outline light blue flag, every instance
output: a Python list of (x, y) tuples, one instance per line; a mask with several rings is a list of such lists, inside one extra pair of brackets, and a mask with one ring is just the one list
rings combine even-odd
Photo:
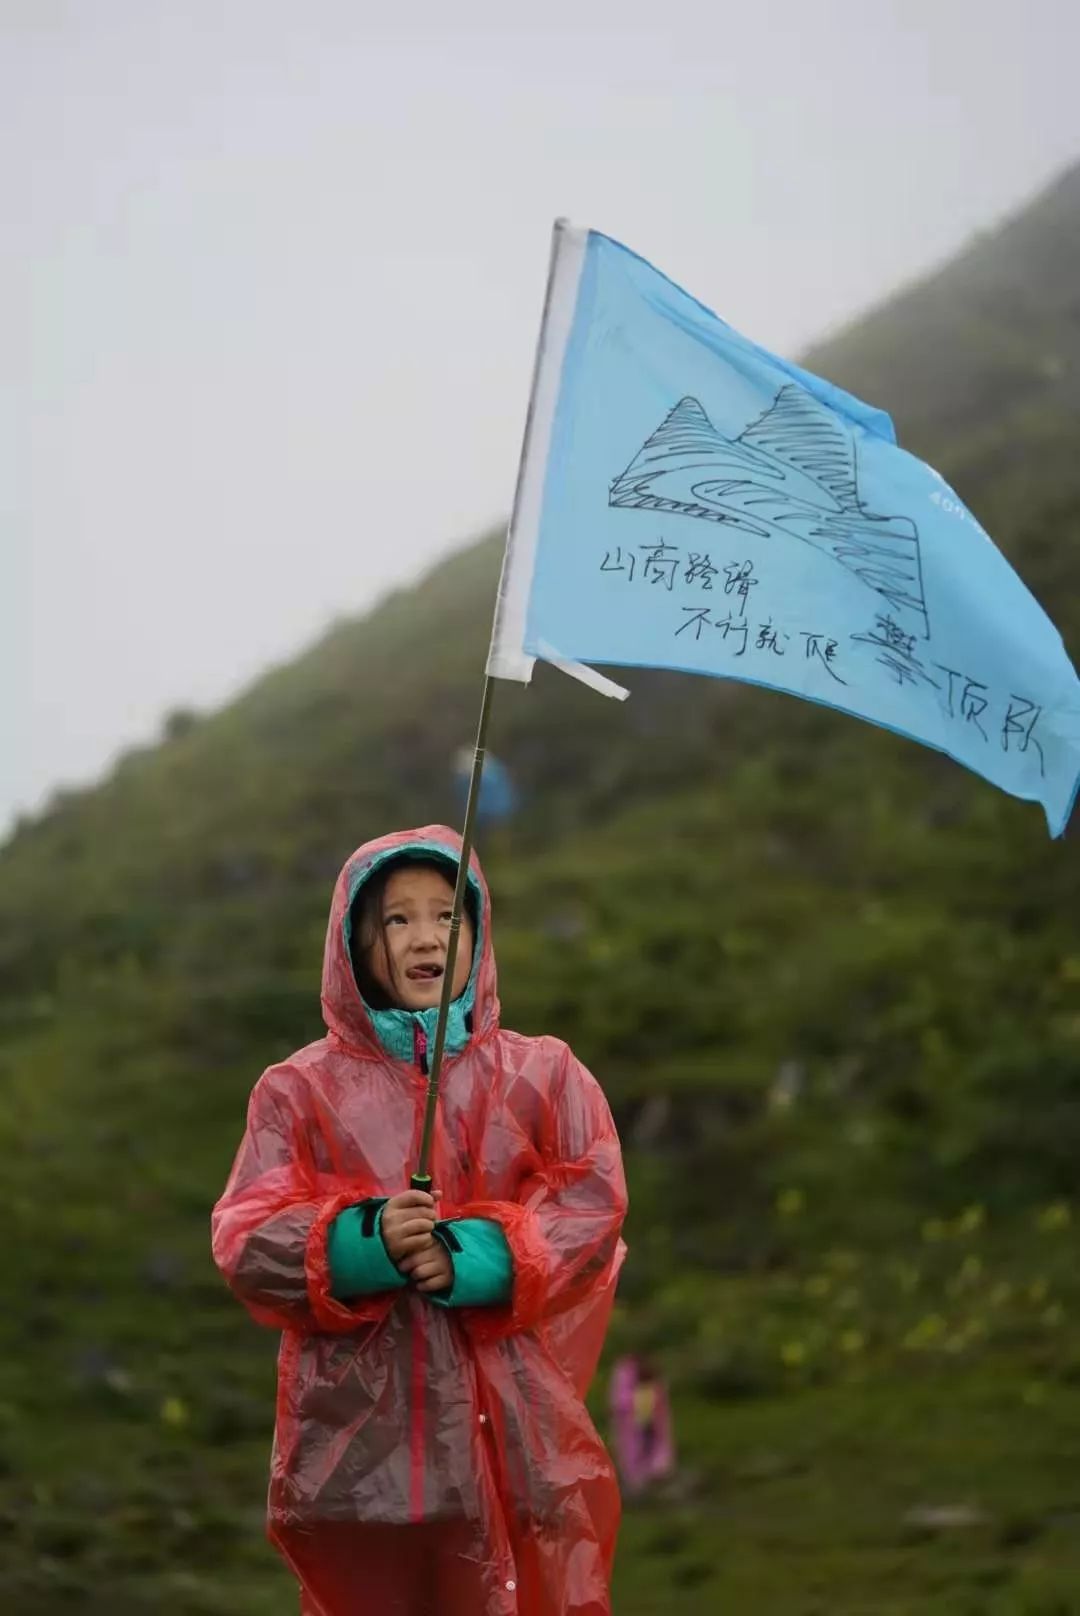
[(604, 235), (557, 224), (547, 303), (488, 669), (496, 677), (527, 680), (539, 656), (613, 695), (627, 693), (584, 664), (664, 667), (764, 685), (836, 707), (941, 750), (1011, 794), (1043, 804), (1052, 835), (1063, 833), (1080, 783), (1080, 683), (1057, 630), (960, 499), (935, 471), (897, 446), (890, 417), (748, 341), (638, 256)]

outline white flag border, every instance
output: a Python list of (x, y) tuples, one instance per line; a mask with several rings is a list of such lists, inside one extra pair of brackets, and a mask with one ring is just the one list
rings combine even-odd
[[(547, 287), (512, 513), (509, 524), (486, 672), (489, 677), (529, 683), (536, 658), (523, 647), (527, 614), (539, 539), (545, 479), (566, 351), (571, 332), (589, 232), (560, 217), (554, 223)], [(543, 657), (606, 694), (627, 694), (612, 682), (560, 657), (556, 650), (544, 647)]]

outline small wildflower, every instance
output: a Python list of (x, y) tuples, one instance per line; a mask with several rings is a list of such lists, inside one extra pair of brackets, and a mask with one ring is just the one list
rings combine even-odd
[(175, 1429), (184, 1426), (188, 1420), (188, 1408), (182, 1399), (176, 1396), (170, 1396), (165, 1398), (160, 1407), (160, 1417), (163, 1424)]
[(839, 1345), (842, 1352), (849, 1355), (856, 1355), (862, 1352), (866, 1343), (865, 1335), (860, 1330), (851, 1329), (843, 1331), (839, 1338)]
[(1032, 1282), (1028, 1289), (1028, 1298), (1037, 1305), (1045, 1300), (1049, 1292), (1049, 1286), (1045, 1279), (1040, 1278)]
[(791, 1217), (798, 1216), (805, 1208), (805, 1197), (801, 1189), (795, 1188), (790, 1188), (783, 1191), (777, 1196), (776, 1205), (777, 1212), (783, 1217)]
[(1064, 1200), (1058, 1200), (1042, 1209), (1038, 1215), (1037, 1223), (1040, 1230), (1046, 1233), (1057, 1232), (1069, 1226), (1071, 1222), (1071, 1208), (1068, 1202)]
[(805, 1362), (807, 1355), (807, 1350), (804, 1343), (800, 1341), (789, 1341), (782, 1345), (780, 1351), (780, 1357), (785, 1366), (789, 1368), (797, 1368)]
[(805, 1282), (803, 1288), (806, 1295), (815, 1298), (821, 1298), (827, 1296), (832, 1288), (832, 1279), (826, 1274), (818, 1274), (809, 1277)]
[(989, 1297), (990, 1302), (995, 1308), (1004, 1306), (1013, 1298), (1013, 1286), (1007, 1282), (1002, 1282), (993, 1287)]
[(931, 1314), (923, 1317), (907, 1334), (903, 1339), (902, 1345), (909, 1350), (920, 1350), (939, 1341), (944, 1333), (946, 1326), (944, 1318), (938, 1314)]
[(946, 1237), (948, 1231), (946, 1223), (942, 1219), (933, 1218), (923, 1222), (921, 1233), (923, 1239), (927, 1244), (938, 1243)]
[(968, 1234), (976, 1232), (983, 1227), (985, 1220), (985, 1209), (980, 1205), (972, 1205), (965, 1209), (961, 1214), (957, 1222), (957, 1228), (960, 1233)]

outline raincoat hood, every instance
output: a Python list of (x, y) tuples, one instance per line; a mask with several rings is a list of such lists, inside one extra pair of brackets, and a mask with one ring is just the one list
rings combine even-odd
[[(388, 859), (407, 854), (446, 859), (456, 867), (460, 864), (461, 838), (455, 831), (443, 825), (431, 825), (384, 835), (360, 846), (345, 863), (335, 883), (325, 944), (321, 996), (325, 1026), (348, 1049), (383, 1060), (387, 1054), (408, 1060), (411, 1052), (411, 1033), (401, 1047), (396, 1047), (396, 1021), (422, 1024), (431, 1039), (437, 1011), (373, 1013), (362, 998), (354, 975), (348, 940), (350, 907), (363, 885)], [(490, 918), (490, 894), (475, 851), (470, 858), (470, 884), (478, 898), (479, 910), (473, 965), (468, 986), (456, 1003), (471, 1011), (471, 1025), (467, 1030), (459, 1018), (460, 1034), (448, 1044), (449, 1052), (490, 1036), (498, 1028), (499, 1010)]]

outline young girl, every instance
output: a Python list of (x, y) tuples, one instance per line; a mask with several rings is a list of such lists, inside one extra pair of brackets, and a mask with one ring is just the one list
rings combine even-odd
[(442, 985), (460, 840), (446, 827), (430, 827), (371, 841), (349, 859), (335, 887), (324, 956), (322, 1003), (328, 1035), (265, 1072), (251, 1095), (246, 1133), (212, 1223), (215, 1261), (256, 1320), (283, 1332), (269, 1503), (269, 1534), (298, 1577), (305, 1616), (604, 1616), (620, 1505), (612, 1467), (582, 1402), (602, 1344), (624, 1248), (619, 1233), (627, 1202), (618, 1139), (600, 1088), (563, 1042), (501, 1030), (487, 888), (475, 857), (470, 865), (433, 1150), (436, 1199), (405, 1188), (417, 1163), (428, 1067)]

